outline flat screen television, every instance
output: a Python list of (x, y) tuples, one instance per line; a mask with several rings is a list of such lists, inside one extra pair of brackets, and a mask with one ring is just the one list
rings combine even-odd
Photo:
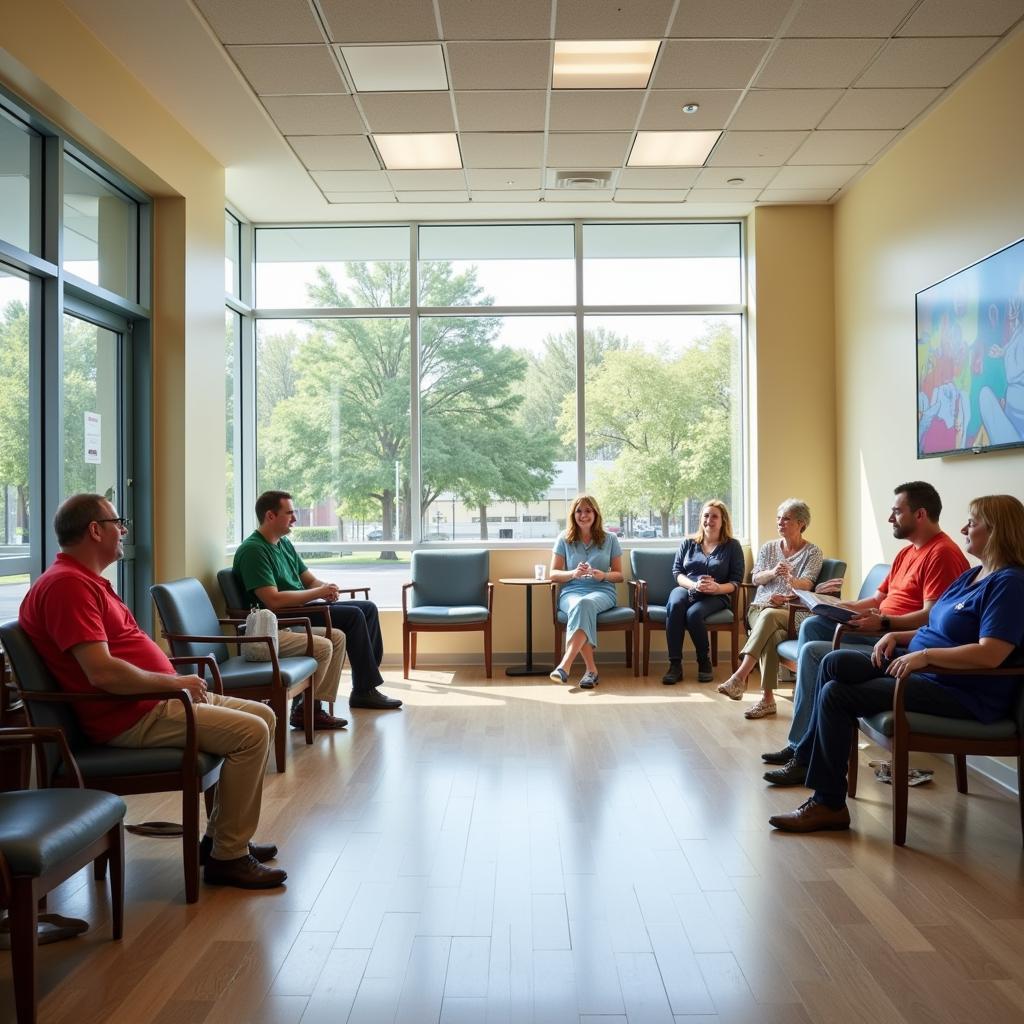
[(920, 458), (978, 452), (1024, 445), (1024, 238), (917, 293), (916, 298), (918, 453)]

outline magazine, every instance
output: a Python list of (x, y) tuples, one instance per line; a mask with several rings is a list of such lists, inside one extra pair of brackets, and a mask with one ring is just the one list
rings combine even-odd
[(794, 595), (811, 613), (819, 615), (839, 623), (847, 623), (856, 616), (857, 612), (841, 606), (840, 600), (834, 596), (803, 590), (795, 590)]

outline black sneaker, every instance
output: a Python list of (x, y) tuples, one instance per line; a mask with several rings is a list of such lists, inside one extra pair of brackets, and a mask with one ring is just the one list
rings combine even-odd
[(796, 751), (791, 745), (787, 746), (777, 751), (762, 753), (761, 758), (764, 763), (775, 765), (784, 765), (794, 758)]
[(683, 680), (684, 675), (681, 661), (671, 660), (668, 669), (662, 678), (662, 683), (666, 685), (673, 685)]
[(779, 787), (803, 786), (806, 784), (807, 766), (792, 758), (781, 768), (765, 772), (763, 778), (766, 782)]
[(703, 683), (712, 682), (714, 677), (713, 668), (710, 657), (707, 654), (702, 657), (698, 655), (698, 682)]

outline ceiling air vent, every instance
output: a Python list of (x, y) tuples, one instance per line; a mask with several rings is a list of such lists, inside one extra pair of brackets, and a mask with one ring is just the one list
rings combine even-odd
[(613, 172), (609, 170), (578, 170), (548, 169), (546, 187), (550, 189), (569, 190), (606, 190), (612, 187)]

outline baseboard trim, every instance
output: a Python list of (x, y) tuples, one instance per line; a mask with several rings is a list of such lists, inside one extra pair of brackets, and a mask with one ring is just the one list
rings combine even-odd
[(991, 757), (969, 756), (967, 760), (969, 768), (1004, 789), (1015, 797), (1019, 795), (1020, 780), (1016, 769)]

